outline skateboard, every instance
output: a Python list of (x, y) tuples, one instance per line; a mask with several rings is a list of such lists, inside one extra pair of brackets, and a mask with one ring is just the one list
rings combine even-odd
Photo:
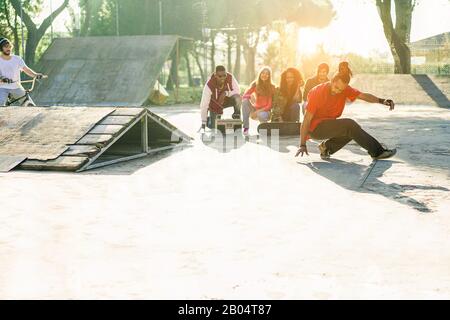
[[(215, 129), (225, 135), (229, 133), (233, 133), (239, 130), (242, 130), (243, 125), (241, 120), (239, 119), (234, 119), (222, 118), (220, 115), (216, 117), (215, 125), (214, 129)], [(209, 116), (208, 119), (208, 127), (212, 129), (211, 120)]]
[(297, 122), (273, 122), (269, 123), (263, 123), (258, 126), (258, 133), (261, 134), (267, 133), (268, 137), (272, 135), (272, 133), (277, 134), (280, 136), (296, 136), (300, 134), (300, 131), (301, 123)]

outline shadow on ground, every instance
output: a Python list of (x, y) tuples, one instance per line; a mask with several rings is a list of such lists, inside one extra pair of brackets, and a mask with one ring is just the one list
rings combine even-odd
[(141, 169), (146, 168), (158, 162), (168, 158), (172, 156), (177, 153), (183, 152), (187, 149), (192, 147), (192, 145), (184, 145), (186, 146), (175, 148), (176, 149), (162, 151), (145, 157), (116, 164), (113, 166), (108, 166), (91, 170), (85, 171), (77, 174), (84, 175), (102, 175), (121, 176), (132, 175)]
[[(449, 192), (448, 185), (434, 185), (432, 177), (416, 184), (400, 184), (396, 178), (396, 174), (401, 178), (404, 170), (412, 169), (427, 172), (450, 173), (450, 164), (448, 160), (450, 155), (450, 127), (445, 115), (441, 118), (425, 113), (421, 109), (410, 108), (407, 116), (392, 114), (383, 117), (367, 115), (362, 111), (361, 116), (354, 117), (363, 128), (383, 143), (390, 147), (398, 147), (398, 153), (395, 159), (402, 161), (378, 161), (372, 169), (367, 153), (353, 142), (344, 148), (345, 152), (338, 152), (330, 162), (314, 161), (306, 164), (300, 163), (319, 175), (346, 189), (357, 192), (378, 194), (424, 213), (434, 211), (431, 204), (437, 202), (442, 194), (437, 192)], [(253, 143), (280, 153), (294, 160), (294, 154), (299, 142), (298, 137), (283, 137), (279, 139), (253, 135), (245, 139), (239, 134), (223, 137), (219, 135), (199, 136), (197, 141), (205, 146), (223, 154), (242, 148), (248, 143)], [(182, 150), (174, 150), (160, 153), (150, 157), (117, 165), (112, 168), (99, 169), (82, 174), (130, 175), (142, 168), (150, 166)], [(316, 141), (308, 142), (311, 158), (319, 159)], [(176, 116), (181, 116), (188, 110), (180, 109), (174, 111)], [(382, 180), (397, 180), (397, 183), (387, 183)], [(421, 190), (426, 194), (428, 190), (432, 195), (421, 195)], [(190, 117), (196, 117), (195, 112), (190, 112)], [(389, 179), (380, 179), (384, 176)]]
[[(349, 190), (364, 193), (369, 193), (378, 194), (395, 201), (408, 206), (423, 213), (428, 213), (433, 211), (424, 201), (420, 201), (412, 197), (405, 195), (405, 191), (424, 190), (450, 191), (450, 190), (442, 186), (422, 185), (405, 185), (394, 183), (386, 183), (379, 179), (384, 174), (397, 162), (393, 161), (380, 161), (374, 162), (369, 166), (334, 159), (326, 162), (298, 163), (307, 167), (316, 173), (324, 177), (340, 186)], [(375, 168), (378, 170), (373, 170)]]
[(448, 108), (450, 108), (450, 102), (447, 97), (436, 85), (429, 77), (428, 75), (412, 75), (412, 76), (422, 88), (433, 100), (439, 107)]

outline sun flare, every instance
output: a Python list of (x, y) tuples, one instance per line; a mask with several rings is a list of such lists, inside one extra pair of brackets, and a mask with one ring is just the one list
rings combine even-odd
[(297, 51), (300, 56), (308, 56), (314, 54), (318, 50), (320, 46), (324, 44), (323, 31), (318, 29), (310, 28), (299, 28), (297, 35)]

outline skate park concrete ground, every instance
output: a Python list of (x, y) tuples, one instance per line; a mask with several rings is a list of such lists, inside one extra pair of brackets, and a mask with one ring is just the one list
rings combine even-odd
[(310, 157), (294, 158), (299, 138), (282, 138), (280, 142), (257, 138), (252, 124), (253, 135), (248, 142), (238, 139), (200, 141), (196, 132), (199, 126), (199, 109), (195, 106), (157, 107), (151, 109), (197, 139), (192, 146), (121, 164), (79, 174), (16, 171), (0, 175), (0, 299), (262, 299), (415, 299), (450, 299), (450, 182), (449, 177), (450, 133), (448, 109), (428, 106), (400, 106), (392, 113), (377, 105), (354, 104), (348, 107), (344, 116), (353, 118), (386, 145), (399, 148), (398, 156), (388, 161), (378, 161), (373, 168), (371, 159), (355, 144), (349, 145), (328, 161), (320, 160), (315, 142), (309, 142)]

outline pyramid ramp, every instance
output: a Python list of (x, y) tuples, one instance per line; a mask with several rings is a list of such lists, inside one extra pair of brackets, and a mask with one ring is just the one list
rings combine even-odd
[(55, 39), (40, 60), (36, 69), (50, 77), (39, 84), (33, 94), (34, 101), (41, 106), (52, 106), (56, 105), (73, 106), (142, 106), (148, 99), (160, 72), (168, 59), (178, 40), (177, 36), (123, 36), (119, 37), (96, 37), (62, 38)]
[(73, 107), (25, 108), (16, 107), (0, 108), (0, 171), (8, 171), (16, 168), (28, 170), (47, 170), (79, 172), (109, 165), (150, 155), (154, 153), (186, 145), (191, 141), (190, 137), (162, 118), (144, 108)]

